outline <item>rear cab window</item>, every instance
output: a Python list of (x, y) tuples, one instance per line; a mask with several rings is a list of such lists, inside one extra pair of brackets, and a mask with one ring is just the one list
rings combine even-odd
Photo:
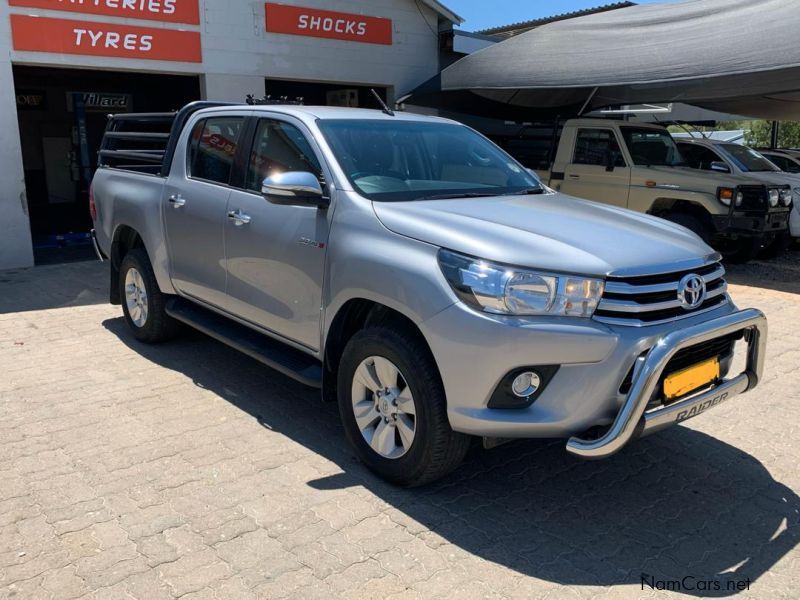
[(188, 177), (228, 186), (240, 135), (244, 121), (244, 117), (228, 116), (206, 118), (196, 123), (192, 131), (188, 149), (187, 164)]
[(609, 129), (596, 129), (582, 128), (577, 131), (575, 148), (572, 163), (579, 165), (585, 165), (625, 167), (626, 163), (614, 132)]

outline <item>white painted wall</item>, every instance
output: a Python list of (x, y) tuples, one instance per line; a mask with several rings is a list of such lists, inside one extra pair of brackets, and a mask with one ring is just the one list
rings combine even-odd
[[(200, 0), (201, 25), (165, 24), (154, 21), (115, 18), (58, 11), (12, 7), (0, 0), (0, 196), (0, 268), (31, 265), (32, 260), (27, 212), (24, 208), (24, 188), (10, 62), (20, 64), (113, 70), (121, 78), (127, 71), (200, 75), (204, 97), (212, 100), (242, 101), (247, 93), (264, 94), (264, 78), (343, 83), (386, 87), (390, 101), (409, 92), (438, 72), (438, 15), (424, 3), (407, 0), (276, 0), (280, 3), (387, 18), (393, 21), (393, 42), (391, 46), (270, 33), (265, 30), (264, 2), (247, 0)], [(145, 60), (22, 52), (11, 50), (10, 12), (21, 14), (35, 14), (62, 19), (126, 24), (134, 26), (201, 31), (203, 62), (195, 64)]]
[(0, 270), (21, 267), (33, 266), (33, 259), (27, 203), (25, 195), (24, 175), (17, 117), (16, 101), (12, 79), (12, 69), (7, 46), (8, 38), (0, 35), (0, 95)]

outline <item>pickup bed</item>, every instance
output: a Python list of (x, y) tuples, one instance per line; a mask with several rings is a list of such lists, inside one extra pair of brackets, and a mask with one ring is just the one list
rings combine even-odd
[[(689, 230), (660, 218), (554, 193), (506, 153), (468, 127), (444, 119), (384, 111), (283, 105), (247, 106), (198, 103), (168, 115), (124, 115), (111, 117), (90, 194), (98, 251), (110, 259), (111, 302), (120, 304), (133, 337), (148, 344), (167, 341), (187, 324), (312, 387), (338, 405), (346, 436), (363, 462), (382, 477), (401, 485), (418, 485), (442, 476), (458, 465), (476, 436), (488, 447), (512, 438), (565, 438), (567, 451), (585, 458), (607, 458), (637, 438), (693, 417), (754, 387), (762, 376), (767, 327), (762, 312), (737, 309), (729, 295), (719, 254)], [(738, 348), (747, 355), (744, 371), (732, 373), (732, 357)]]

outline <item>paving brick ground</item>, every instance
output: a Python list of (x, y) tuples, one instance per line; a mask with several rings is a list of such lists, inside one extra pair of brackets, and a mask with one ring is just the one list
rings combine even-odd
[(641, 576), (665, 582), (691, 576), (689, 596), (729, 597), (728, 583), (751, 581), (742, 598), (800, 598), (799, 400), (800, 270), (796, 257), (779, 264), (760, 264), (732, 271), (733, 295), (741, 306), (760, 306), (770, 317), (769, 367), (762, 387), (686, 424), (643, 440), (606, 462), (583, 462), (565, 454), (562, 442), (519, 442), (474, 455), (452, 476), (425, 489), (398, 490), (372, 477), (355, 459), (345, 443), (334, 406), (322, 404), (315, 393), (202, 336), (194, 334), (155, 348), (136, 343), (127, 333), (118, 308), (106, 304), (106, 270), (101, 264), (85, 263), (0, 273), (0, 598), (220, 599), (284, 598), (523, 598), (666, 597), (671, 593), (641, 588)]

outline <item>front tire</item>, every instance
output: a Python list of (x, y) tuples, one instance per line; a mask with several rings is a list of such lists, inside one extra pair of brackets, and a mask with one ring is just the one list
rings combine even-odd
[(724, 260), (731, 264), (743, 264), (749, 262), (757, 256), (761, 249), (763, 242), (763, 238), (759, 237), (745, 237), (732, 241), (726, 242), (722, 252)]
[(710, 228), (703, 220), (692, 214), (679, 212), (672, 212), (665, 215), (664, 218), (669, 221), (682, 226), (688, 229), (700, 237), (704, 242), (709, 243), (711, 239), (711, 232)]
[(158, 287), (153, 270), (146, 252), (140, 248), (134, 248), (127, 253), (121, 263), (119, 277), (120, 295), (125, 319), (132, 333), (137, 340), (147, 343), (158, 343), (174, 338), (180, 325), (166, 313), (165, 306), (167, 298)]
[(788, 231), (776, 233), (773, 239), (760, 250), (758, 257), (762, 259), (771, 259), (780, 256), (788, 250), (792, 241), (791, 237)]
[(460, 464), (470, 446), (470, 437), (451, 430), (447, 417), (445, 393), (435, 362), (428, 347), (419, 336), (400, 327), (374, 326), (356, 333), (346, 345), (339, 365), (337, 394), (340, 414), (346, 435), (362, 462), (384, 479), (402, 486), (417, 486), (442, 477)]

